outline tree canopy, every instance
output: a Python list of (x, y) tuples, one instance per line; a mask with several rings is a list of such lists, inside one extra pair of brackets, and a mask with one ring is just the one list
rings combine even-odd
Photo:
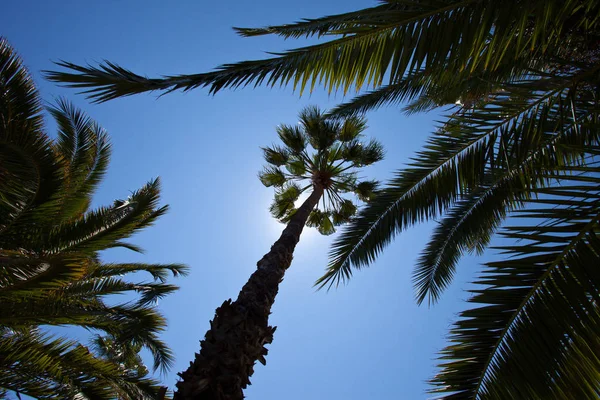
[[(123, 241), (136, 232), (151, 225), (168, 210), (166, 206), (159, 207), (159, 180), (154, 179), (124, 200), (117, 200), (110, 206), (90, 209), (91, 198), (108, 167), (110, 148), (106, 131), (63, 99), (48, 110), (58, 125), (57, 140), (50, 140), (44, 131), (41, 101), (30, 76), (6, 40), (0, 39), (0, 304), (0, 397), (9, 391), (39, 398), (158, 399), (162, 390), (158, 381), (150, 377), (140, 368), (131, 368), (132, 364), (97, 352), (76, 341), (49, 333), (48, 326), (76, 326), (104, 334), (97, 342), (106, 344), (109, 338), (113, 345), (136, 354), (142, 348), (149, 350), (154, 359), (154, 369), (166, 370), (173, 363), (173, 356), (168, 346), (160, 340), (159, 335), (166, 325), (166, 320), (154, 306), (157, 301), (178, 288), (167, 282), (168, 276), (186, 274), (187, 268), (180, 264), (105, 263), (101, 259), (100, 251), (117, 247), (141, 251), (137, 246)], [(107, 295), (129, 293), (132, 300), (127, 302), (106, 301)], [(149, 281), (128, 279), (124, 276), (136, 272), (147, 272), (153, 279)]]

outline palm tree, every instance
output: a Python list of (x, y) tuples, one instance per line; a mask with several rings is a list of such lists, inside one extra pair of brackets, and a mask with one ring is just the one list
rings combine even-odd
[[(154, 358), (154, 368), (167, 369), (173, 361), (172, 352), (158, 337), (167, 322), (152, 304), (178, 288), (166, 282), (169, 273), (176, 275), (186, 273), (186, 267), (178, 264), (103, 263), (98, 252), (109, 248), (122, 247), (140, 251), (137, 247), (122, 240), (151, 224), (168, 209), (159, 205), (159, 181), (153, 180), (125, 200), (115, 201), (113, 205), (90, 211), (91, 197), (107, 169), (110, 153), (107, 135), (96, 123), (64, 101), (49, 109), (58, 126), (57, 140), (52, 141), (45, 135), (39, 97), (31, 78), (18, 57), (4, 39), (0, 39), (0, 303), (0, 393), (12, 392), (37, 398), (158, 399), (161, 391), (159, 383), (143, 374), (129, 373), (126, 365), (94, 353), (76, 341), (51, 335), (43, 326), (77, 326), (109, 335), (115, 344), (124, 348), (149, 350)], [(126, 280), (123, 275), (144, 271), (150, 273), (155, 282)], [(130, 293), (134, 299), (126, 303), (105, 302), (106, 295)]]
[[(361, 143), (361, 133), (366, 127), (364, 119), (354, 117), (346, 119), (342, 122), (327, 119), (319, 108), (307, 108), (300, 113), (300, 126), (278, 126), (277, 132), (283, 144), (262, 148), (268, 166), (258, 175), (264, 186), (277, 188), (270, 210), (272, 215), (286, 226), (280, 237), (257, 264), (257, 269), (243, 287), (235, 301), (227, 300), (218, 308), (194, 361), (182, 374), (174, 399), (242, 400), (242, 390), (248, 385), (256, 360), (264, 364), (267, 351), (264, 345), (272, 342), (275, 328), (268, 325), (268, 318), (286, 270), (290, 267), (295, 247), (305, 225), (317, 228), (321, 234), (328, 235), (335, 232), (335, 227), (348, 222), (358, 210), (352, 200), (341, 197), (346, 193), (354, 193), (360, 201), (369, 201), (376, 188), (376, 181), (358, 181), (358, 169), (381, 160), (384, 152), (378, 142)], [(297, 209), (296, 204), (303, 193), (310, 194)]]
[[(332, 111), (339, 116), (353, 115), (387, 104), (406, 103), (407, 114), (449, 105), (448, 117), (408, 167), (400, 170), (375, 199), (365, 207), (334, 242), (329, 267), (318, 283), (323, 286), (345, 282), (355, 269), (369, 265), (395, 236), (424, 219), (439, 221), (414, 273), (418, 301), (435, 302), (449, 282), (463, 253), (484, 251), (506, 218), (526, 206), (530, 224), (504, 232), (519, 243), (506, 249), (510, 259), (487, 265), (473, 300), (477, 308), (465, 312), (450, 336), (452, 344), (444, 350), (442, 371), (434, 380), (436, 391), (451, 399), (502, 398), (571, 398), (570, 393), (597, 399), (598, 377), (598, 274), (584, 266), (597, 265), (595, 245), (597, 228), (593, 193), (597, 175), (598, 89), (600, 85), (600, 2), (596, 0), (511, 0), (499, 2), (488, 0), (399, 1), (385, 0), (378, 6), (353, 12), (260, 29), (238, 29), (243, 36), (274, 34), (289, 38), (318, 35), (332, 40), (279, 54), (271, 58), (224, 65), (214, 72), (149, 80), (111, 63), (95, 68), (62, 63), (73, 72), (50, 73), (50, 78), (84, 89), (96, 102), (150, 90), (187, 90), (206, 86), (214, 93), (224, 88), (256, 84), (291, 84), (300, 89), (322, 82), (329, 90), (371, 87), (369, 91)], [(538, 217), (545, 223), (536, 227)]]

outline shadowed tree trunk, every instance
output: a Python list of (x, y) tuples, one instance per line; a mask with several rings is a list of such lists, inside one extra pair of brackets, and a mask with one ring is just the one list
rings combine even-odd
[(239, 400), (244, 398), (243, 390), (249, 384), (255, 362), (259, 361), (264, 364), (267, 351), (264, 345), (272, 342), (275, 327), (268, 326), (268, 318), (277, 293), (279, 285), (292, 261), (293, 253), (310, 213), (318, 203), (325, 190), (319, 185), (315, 185), (313, 191), (292, 217), (280, 237), (257, 264), (257, 269), (251, 276), (240, 292), (236, 301), (227, 300), (217, 309), (210, 328), (201, 342), (201, 349), (187, 370), (179, 374), (182, 380), (176, 384), (177, 390), (174, 396), (174, 400)]

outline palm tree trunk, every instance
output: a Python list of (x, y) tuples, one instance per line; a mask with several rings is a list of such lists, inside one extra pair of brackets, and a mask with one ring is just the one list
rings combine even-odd
[(272, 342), (275, 327), (268, 326), (268, 317), (277, 294), (279, 285), (292, 261), (294, 250), (310, 213), (318, 203), (323, 193), (323, 188), (317, 186), (292, 217), (280, 237), (257, 264), (257, 269), (251, 276), (240, 292), (236, 301), (227, 300), (217, 309), (210, 328), (201, 342), (200, 354), (196, 353), (194, 361), (187, 370), (179, 374), (181, 381), (176, 384), (177, 389), (173, 400), (240, 400), (244, 398), (242, 390), (249, 384), (255, 362), (259, 361), (264, 364), (267, 351), (264, 345)]

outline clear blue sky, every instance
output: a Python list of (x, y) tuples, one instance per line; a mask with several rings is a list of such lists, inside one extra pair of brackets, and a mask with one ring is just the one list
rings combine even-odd
[[(265, 51), (277, 51), (303, 44), (274, 38), (240, 38), (231, 30), (232, 26), (262, 26), (374, 6), (373, 0), (346, 0), (289, 2), (270, 0), (208, 2), (203, 1), (7, 1), (0, 16), (0, 31), (18, 51), (34, 75), (45, 101), (65, 95), (108, 130), (114, 147), (110, 170), (95, 201), (98, 206), (126, 196), (154, 176), (163, 178), (163, 202), (171, 205), (171, 212), (133, 241), (146, 249), (144, 256), (119, 250), (105, 254), (105, 260), (188, 263), (191, 267), (191, 276), (177, 281), (182, 289), (159, 304), (169, 320), (169, 330), (163, 335), (177, 356), (176, 366), (162, 380), (173, 389), (177, 372), (185, 369), (195, 353), (217, 306), (237, 293), (283, 228), (267, 212), (273, 193), (255, 178), (263, 163), (259, 147), (276, 141), (275, 126), (281, 123), (294, 124), (299, 109), (312, 103), (328, 109), (344, 99), (318, 90), (301, 98), (290, 89), (248, 88), (209, 96), (205, 90), (172, 94), (159, 98), (154, 94), (140, 95), (91, 106), (82, 96), (44, 81), (38, 71), (53, 68), (52, 61), (61, 59), (77, 63), (111, 60), (138, 73), (150, 75), (203, 72), (223, 63), (263, 57)], [(331, 238), (321, 237), (312, 229), (306, 230), (296, 250), (294, 261), (281, 287), (270, 321), (278, 327), (265, 367), (258, 365), (246, 395), (249, 400), (362, 399), (426, 399), (427, 380), (435, 373), (435, 355), (445, 345), (447, 333), (458, 312), (465, 307), (466, 283), (474, 277), (481, 259), (464, 258), (453, 285), (433, 308), (416, 307), (411, 282), (412, 267), (429, 236), (431, 225), (421, 225), (399, 236), (372, 268), (357, 272), (349, 285), (330, 292), (315, 292), (312, 285), (324, 270)], [(381, 180), (391, 176), (392, 171), (404, 165), (432, 131), (437, 114), (404, 117), (396, 108), (390, 107), (368, 114), (368, 135), (378, 138), (386, 147), (388, 157), (377, 166), (366, 170), (364, 174)]]

